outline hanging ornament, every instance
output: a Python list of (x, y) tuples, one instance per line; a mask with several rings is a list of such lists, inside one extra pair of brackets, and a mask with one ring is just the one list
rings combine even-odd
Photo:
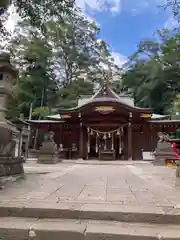
[(120, 135), (120, 130), (117, 130), (116, 135)]
[(87, 128), (87, 129), (88, 134), (90, 129), (88, 128)]
[(60, 144), (59, 147), (59, 151), (62, 151), (63, 149), (63, 144)]
[(104, 133), (103, 139), (106, 140), (106, 133)]
[(93, 130), (91, 130), (90, 135), (93, 135)]
[(111, 138), (111, 134), (109, 132), (108, 137)]
[(98, 135), (96, 135), (96, 143), (95, 150), (97, 154), (98, 152)]
[(111, 150), (114, 150), (114, 139), (112, 137), (111, 146)]

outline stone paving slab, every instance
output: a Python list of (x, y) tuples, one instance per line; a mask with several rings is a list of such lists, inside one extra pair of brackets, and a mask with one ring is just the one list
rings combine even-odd
[(61, 219), (52, 219), (18, 218), (12, 218), (0, 218), (0, 235), (2, 239), (10, 240), (17, 239), (19, 240), (30, 239), (29, 237), (33, 232), (34, 239), (41, 240), (50, 240), (48, 239), (57, 240), (61, 239), (72, 240), (101, 240), (105, 239), (112, 240), (129, 240), (133, 239), (138, 240), (150, 240), (154, 239), (175, 240), (179, 240), (180, 238), (179, 234), (180, 230), (180, 226), (171, 225), (165, 226), (167, 225), (146, 224), (140, 223), (126, 223), (122, 222), (102, 221), (84, 221), (68, 219), (69, 220)]
[[(74, 160), (76, 159), (72, 160), (67, 160), (65, 159), (61, 161), (61, 165), (62, 163), (65, 164), (77, 164), (94, 165), (131, 165), (144, 164), (142, 165), (152, 163), (152, 160), (142, 161), (144, 160), (139, 161), (127, 160), (129, 161), (125, 160), (108, 161), (106, 160), (107, 161), (91, 160), (86, 160), (80, 159)], [(37, 162), (37, 158), (28, 158), (26, 163), (35, 163)]]
[(114, 162), (110, 165), (74, 164), (69, 163), (52, 165), (43, 165), (32, 163), (25, 164), (25, 179), (19, 179), (14, 182), (8, 183), (3, 190), (0, 191), (0, 206), (4, 202), (16, 203), (18, 202), (26, 204), (31, 203), (35, 206), (38, 202), (45, 203), (64, 203), (94, 204), (98, 203), (102, 205), (112, 204), (126, 206), (136, 206), (153, 207), (151, 208), (160, 207), (165, 212), (180, 208), (180, 180), (176, 182), (175, 175), (175, 169), (170, 169), (145, 163), (134, 162), (133, 163), (114, 165)]

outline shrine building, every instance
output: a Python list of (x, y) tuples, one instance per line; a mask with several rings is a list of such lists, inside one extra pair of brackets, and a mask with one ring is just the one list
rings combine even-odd
[(76, 107), (60, 111), (59, 114), (47, 117), (47, 120), (30, 120), (31, 127), (42, 129), (55, 132), (54, 138), (59, 150), (60, 158), (65, 159), (79, 159), (120, 160), (139, 160), (143, 159), (143, 152), (152, 152), (155, 150), (158, 139), (158, 132), (167, 132), (165, 133), (175, 132), (180, 125), (180, 120), (170, 120), (169, 116), (165, 116), (153, 114), (153, 110), (149, 108), (141, 108), (134, 105), (134, 100), (125, 94), (117, 95), (110, 87), (107, 82), (104, 82), (100, 89), (91, 97), (79, 99), (78, 104)]

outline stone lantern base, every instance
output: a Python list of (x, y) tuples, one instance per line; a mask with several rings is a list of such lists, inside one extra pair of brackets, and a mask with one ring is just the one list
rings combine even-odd
[(1, 136), (0, 141), (0, 177), (8, 176), (13, 175), (22, 174), (24, 173), (23, 166), (24, 158), (20, 156), (18, 156), (18, 149), (19, 145), (18, 136), (19, 133), (15, 127), (11, 123), (7, 122), (1, 122), (0, 125), (0, 132)]
[(21, 148), (18, 137), (19, 136), (19, 132), (13, 124), (6, 119), (6, 114), (8, 98), (12, 95), (12, 79), (17, 77), (17, 72), (11, 64), (10, 62), (10, 58), (9, 54), (5, 53), (0, 53), (0, 177), (5, 176), (14, 175), (23, 173), (23, 169), (22, 162), (23, 164), (23, 159), (21, 159), (21, 155), (20, 150)]
[(36, 162), (43, 164), (56, 164), (58, 161), (59, 160), (58, 155), (56, 151), (56, 147), (54, 143), (50, 141), (45, 141), (47, 142), (44, 142), (42, 147), (40, 148), (38, 156), (38, 161)]
[(43, 164), (55, 164), (57, 163), (59, 159), (58, 157), (58, 153), (56, 144), (53, 139), (54, 135), (54, 133), (50, 132), (49, 134), (45, 136), (45, 139), (42, 146), (39, 151), (38, 161), (36, 162)]
[(24, 158), (8, 157), (0, 157), (0, 177), (9, 176), (17, 175), (22, 174), (24, 174), (23, 164), (24, 162)]

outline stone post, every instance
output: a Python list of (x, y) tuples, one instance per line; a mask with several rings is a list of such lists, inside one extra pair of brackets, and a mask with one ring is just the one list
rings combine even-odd
[(180, 178), (180, 161), (177, 161), (176, 175), (176, 178)]

